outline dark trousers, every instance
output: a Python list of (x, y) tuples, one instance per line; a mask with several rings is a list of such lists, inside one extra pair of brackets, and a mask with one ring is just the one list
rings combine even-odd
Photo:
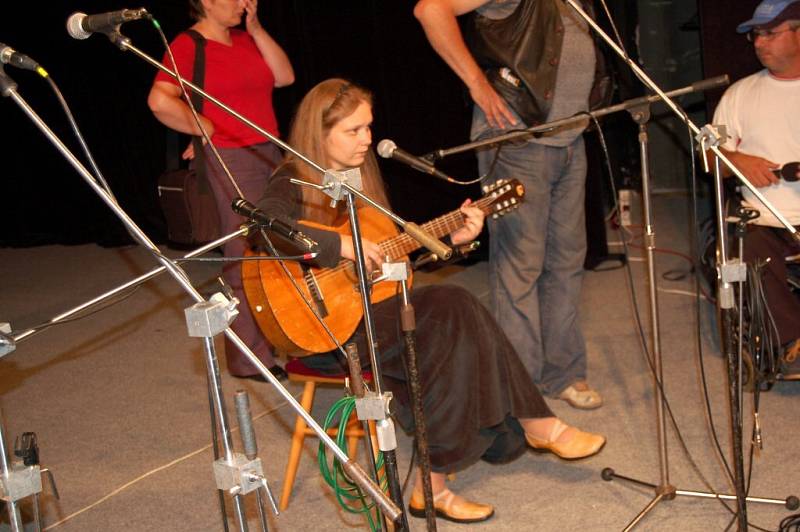
[(770, 259), (765, 267), (762, 282), (769, 309), (775, 322), (781, 344), (784, 345), (800, 337), (800, 298), (792, 293), (787, 282), (787, 270), (785, 262), (785, 257), (800, 253), (800, 246), (793, 239), (789, 232), (783, 229), (749, 224), (744, 245), (745, 262), (749, 263)]
[[(256, 203), (264, 191), (268, 178), (280, 162), (281, 156), (279, 149), (273, 143), (266, 143), (240, 148), (217, 148), (246, 200)], [(235, 297), (239, 299), (239, 314), (230, 327), (250, 348), (263, 364), (269, 367), (275, 364), (271, 347), (253, 317), (242, 286), (241, 262), (230, 262), (223, 267), (223, 276), (226, 282), (232, 289)], [(232, 200), (239, 195), (214, 158), (210, 148), (206, 147), (205, 152), (209, 181), (215, 197), (219, 213), (222, 234), (228, 234), (236, 230), (245, 219), (233, 212), (231, 208)], [(236, 376), (246, 376), (258, 373), (256, 369), (226, 337), (225, 342), (225, 352), (229, 374)], [(239, 257), (245, 252), (246, 242), (242, 237), (227, 242), (224, 247), (224, 256)]]

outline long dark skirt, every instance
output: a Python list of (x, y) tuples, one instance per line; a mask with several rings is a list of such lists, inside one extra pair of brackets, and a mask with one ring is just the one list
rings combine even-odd
[[(515, 350), (492, 317), (480, 302), (464, 289), (449, 285), (439, 285), (415, 289), (412, 293), (412, 303), (416, 313), (418, 368), (432, 469), (437, 472), (452, 472), (465, 468), (488, 454), (495, 460), (502, 460), (505, 453), (511, 453), (525, 444), (523, 431), (517, 420), (521, 418), (539, 418), (553, 415), (539, 392), (528, 376)], [(393, 393), (392, 409), (398, 422), (408, 433), (414, 429), (404, 362), (405, 346), (399, 323), (399, 298), (393, 298), (374, 306), (376, 336), (379, 346), (380, 362), (385, 388)], [(304, 358), (307, 365), (323, 370), (335, 371), (340, 368), (330, 354)], [(362, 326), (352, 339), (357, 342), (362, 362), (366, 366), (368, 358)]]

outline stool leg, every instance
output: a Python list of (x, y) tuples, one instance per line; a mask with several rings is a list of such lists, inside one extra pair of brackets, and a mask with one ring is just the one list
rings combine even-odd
[[(291, 447), (284, 479), (282, 494), (279, 507), (282, 512), (287, 508), (302, 453), (305, 436), (305, 431), (307, 424), (299, 414), (296, 419), (295, 429), (293, 434)], [(306, 382), (300, 404), (306, 412), (310, 413), (313, 403), (316, 383), (312, 382)]]

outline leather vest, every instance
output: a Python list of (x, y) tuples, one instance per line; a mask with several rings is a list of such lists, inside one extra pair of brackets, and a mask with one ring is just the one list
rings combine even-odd
[[(486, 73), (487, 77), (497, 91), (528, 126), (541, 124), (547, 119), (553, 99), (564, 34), (564, 27), (556, 0), (521, 0), (515, 11), (505, 18), (495, 20), (476, 14), (468, 34), (468, 42), (473, 56)], [(609, 100), (611, 84), (606, 72), (604, 59), (595, 42), (596, 63), (594, 84), (589, 99), (590, 108), (595, 108)]]

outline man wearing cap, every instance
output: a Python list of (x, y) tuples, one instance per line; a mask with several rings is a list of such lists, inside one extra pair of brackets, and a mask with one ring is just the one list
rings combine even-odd
[[(764, 69), (733, 84), (724, 94), (715, 112), (713, 123), (726, 126), (728, 138), (721, 148), (723, 152), (776, 209), (795, 226), (800, 226), (800, 181), (782, 178), (779, 169), (788, 163), (800, 160), (800, 30), (800, 0), (765, 0), (757, 6), (753, 18), (739, 25), (736, 32), (747, 34)], [(784, 373), (800, 377), (800, 300), (788, 289), (785, 257), (800, 253), (800, 247), (778, 221), (747, 189), (743, 188), (743, 197), (747, 205), (759, 210), (761, 216), (749, 225), (745, 241), (745, 261), (751, 264), (769, 259), (764, 272), (763, 284), (769, 308), (784, 350), (782, 362)]]

